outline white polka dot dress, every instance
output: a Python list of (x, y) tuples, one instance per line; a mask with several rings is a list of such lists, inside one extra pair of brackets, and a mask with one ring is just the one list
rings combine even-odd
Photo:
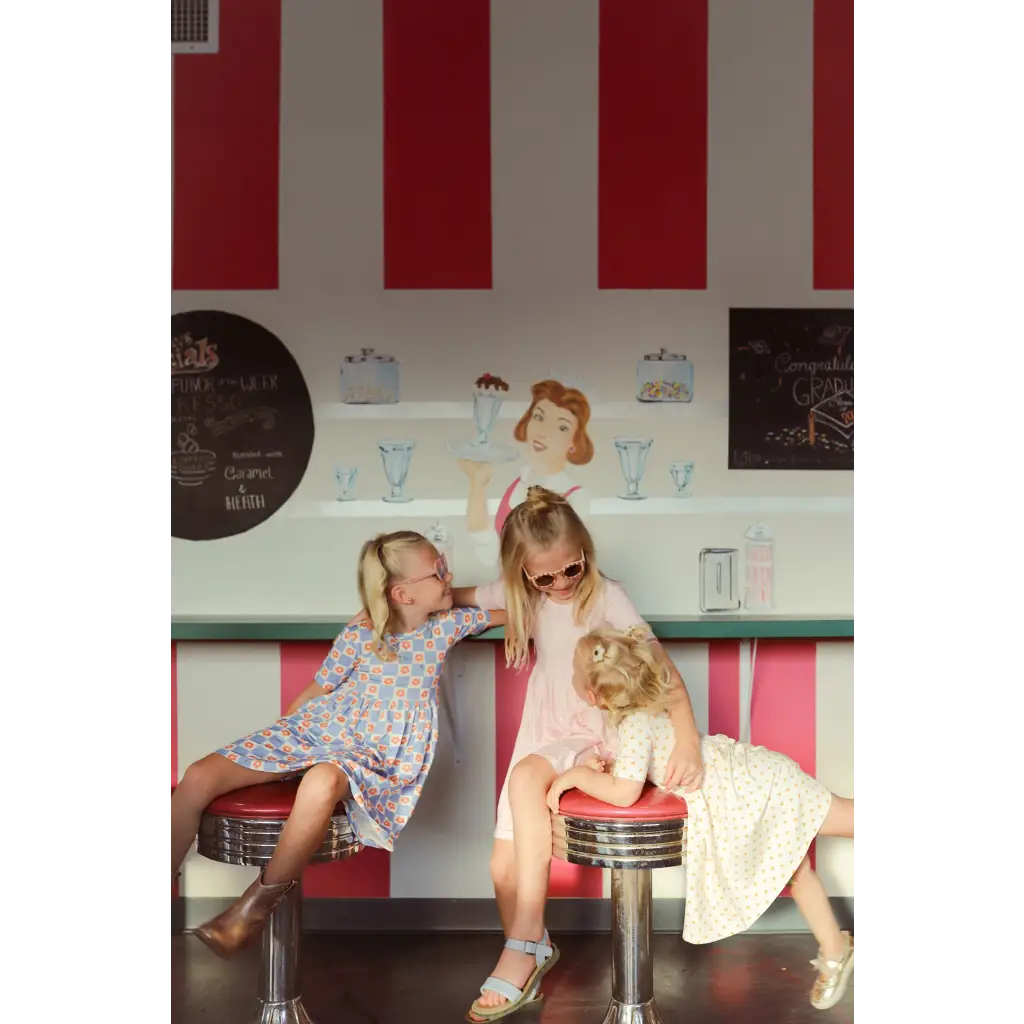
[[(822, 825), (831, 803), (831, 792), (801, 770), (791, 758), (763, 747), (739, 743), (723, 735), (702, 737), (704, 780), (700, 791), (688, 794), (675, 790), (688, 804), (685, 909), (683, 938), (690, 943), (708, 943), (745, 931), (760, 917), (789, 882)], [(674, 729), (667, 713), (634, 712), (620, 722), (614, 776), (662, 785), (675, 740)]]

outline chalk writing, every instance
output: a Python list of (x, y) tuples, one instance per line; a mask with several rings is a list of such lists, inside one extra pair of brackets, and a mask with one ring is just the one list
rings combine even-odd
[(853, 469), (854, 377), (853, 310), (735, 309), (730, 310), (729, 469)]
[(313, 442), (313, 415), (308, 390), (296, 362), (278, 338), (259, 325), (238, 315), (216, 311), (199, 311), (172, 316), (171, 424), (172, 536), (192, 540), (213, 540), (246, 532), (272, 516), (293, 494), (307, 468)]

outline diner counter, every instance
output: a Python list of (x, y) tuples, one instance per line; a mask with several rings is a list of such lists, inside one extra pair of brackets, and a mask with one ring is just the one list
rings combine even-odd
[[(855, 622), (851, 616), (831, 615), (812, 616), (719, 614), (691, 616), (644, 616), (657, 637), (662, 640), (783, 639), (853, 639)], [(352, 616), (342, 618), (312, 617), (171, 616), (172, 641), (331, 641)], [(496, 640), (503, 637), (503, 630), (499, 628), (480, 634), (475, 640)]]

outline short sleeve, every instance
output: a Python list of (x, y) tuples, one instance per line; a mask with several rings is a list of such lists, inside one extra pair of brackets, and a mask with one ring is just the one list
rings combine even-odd
[(486, 631), (491, 625), (491, 615), (486, 609), (471, 607), (453, 608), (442, 617), (442, 629), (449, 638), (449, 642), (453, 644), (469, 636)]
[(326, 691), (333, 691), (347, 679), (358, 661), (363, 639), (361, 632), (365, 632), (365, 627), (352, 626), (347, 628), (337, 637), (331, 650), (325, 659), (315, 678), (319, 685)]
[(617, 751), (613, 772), (613, 777), (642, 783), (646, 781), (653, 751), (653, 736), (646, 713), (638, 712), (627, 715), (618, 726)]
[(611, 628), (625, 632), (642, 628), (649, 632), (649, 628), (636, 610), (622, 586), (614, 581), (604, 580), (603, 607), (603, 618), (606, 625)]
[(476, 588), (475, 597), (475, 604), (482, 608), (496, 610), (506, 610), (505, 586), (503, 580), (500, 578), (488, 584)]

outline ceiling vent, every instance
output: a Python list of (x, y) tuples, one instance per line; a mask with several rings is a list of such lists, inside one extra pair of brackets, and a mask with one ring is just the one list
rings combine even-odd
[(171, 0), (172, 30), (172, 54), (218, 53), (219, 30), (219, 0)]

